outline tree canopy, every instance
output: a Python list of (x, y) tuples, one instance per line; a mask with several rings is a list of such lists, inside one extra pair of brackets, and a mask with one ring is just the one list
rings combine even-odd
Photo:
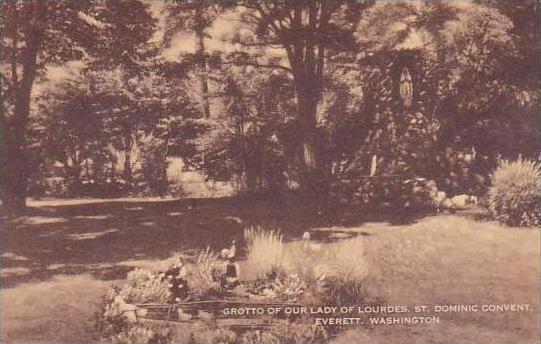
[[(109, 1), (3, 1), (2, 105), (3, 151), (2, 205), (12, 213), (23, 208), (30, 181), (52, 175), (55, 164), (62, 164), (66, 177), (80, 184), (83, 179), (122, 182), (128, 188), (161, 194), (168, 191), (167, 160), (173, 157), (182, 158), (185, 169), (198, 170), (210, 180), (234, 183), (242, 191), (299, 189), (310, 204), (323, 205), (332, 184), (348, 178), (406, 175), (430, 177), (453, 193), (474, 180), (486, 180), (487, 171), (498, 156), (537, 155), (539, 124), (539, 1), (512, 3), (493, 1), (451, 2), (321, 1), (167, 1), (159, 4), (135, 0)], [(75, 60), (78, 72), (57, 78), (51, 70), (71, 70)], [(477, 155), (476, 163), (465, 162), (459, 157)]]

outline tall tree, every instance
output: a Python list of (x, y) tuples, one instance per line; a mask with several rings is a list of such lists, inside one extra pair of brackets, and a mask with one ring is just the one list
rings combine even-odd
[(285, 50), (290, 71), (293, 77), (297, 104), (297, 117), (298, 135), (301, 137), (299, 151), (302, 157), (302, 172), (301, 185), (312, 200), (321, 201), (320, 196), (325, 194), (327, 185), (325, 176), (327, 164), (324, 158), (325, 146), (318, 129), (317, 116), (317, 111), (324, 87), (325, 65), (328, 55), (329, 49), (338, 47), (351, 32), (352, 25), (348, 25), (349, 16), (353, 10), (361, 11), (370, 3), (363, 1), (356, 2), (317, 0), (318, 1), (288, 0), (284, 1), (242, 1), (242, 5), (251, 10), (244, 14), (244, 19), (255, 25), (259, 40), (258, 45), (279, 46)]
[[(2, 2), (3, 17), (2, 64), (3, 93), (2, 120), (2, 150), (2, 201), (5, 212), (18, 214), (26, 208), (27, 170), (27, 161), (26, 140), (28, 123), (30, 115), (32, 88), (38, 78), (46, 76), (47, 67), (53, 64), (59, 64), (71, 60), (87, 58), (92, 55), (107, 56), (106, 52), (110, 47), (102, 41), (108, 34), (120, 32), (125, 39), (119, 41), (129, 43), (133, 33), (145, 27), (141, 22), (145, 18), (140, 11), (148, 6), (137, 0), (123, 1), (47, 1), (43, 0), (25, 1), (12, 0)], [(114, 30), (117, 22), (123, 22), (125, 30)], [(113, 8), (124, 8), (112, 15)], [(129, 50), (124, 46), (124, 50), (120, 55)]]
[[(240, 66), (222, 65), (219, 71), (214, 76), (219, 79), (220, 88), (216, 92), (219, 96), (216, 102), (217, 110), (212, 121), (205, 121), (207, 129), (197, 140), (199, 153), (187, 158), (186, 162), (197, 167), (213, 180), (234, 181), (240, 193), (250, 193), (273, 189), (277, 191), (285, 185), (285, 175), (287, 162), (284, 152), (284, 131), (294, 112), (292, 81), (285, 72), (263, 72), (251, 66)], [(201, 160), (202, 153), (206, 156)]]
[[(3, 65), (2, 72), (9, 65), (10, 76), (2, 75), (5, 82), (5, 95), (4, 102), (9, 102), (9, 105), (4, 104), (2, 114), (3, 129), (2, 194), (2, 200), (5, 211), (9, 213), (22, 211), (26, 205), (27, 174), (26, 165), (27, 158), (25, 150), (26, 146), (26, 133), (30, 109), (30, 97), (39, 66), (38, 55), (44, 52), (44, 42), (47, 37), (47, 30), (51, 24), (57, 24), (57, 20), (54, 19), (55, 9), (44, 1), (23, 2), (15, 1), (7, 1), (2, 4), (4, 14)], [(76, 17), (76, 11), (71, 11), (72, 16)]]
[(124, 152), (124, 167), (123, 176), (126, 181), (132, 182), (132, 150), (135, 145), (135, 133), (144, 116), (142, 104), (147, 96), (142, 91), (144, 84), (150, 80), (149, 75), (157, 62), (159, 50), (156, 45), (149, 42), (156, 29), (156, 19), (152, 17), (148, 5), (138, 1), (106, 1), (105, 10), (99, 12), (96, 18), (100, 23), (105, 23), (102, 36), (98, 43), (97, 49), (101, 51), (100, 55), (95, 57), (89, 64), (88, 70), (106, 70), (110, 77), (104, 79), (110, 83), (117, 83), (116, 87), (110, 88), (109, 92), (101, 92), (109, 95), (104, 99), (111, 110), (111, 121), (115, 123), (120, 143)]
[(194, 32), (196, 40), (196, 49), (194, 58), (196, 59), (197, 73), (202, 106), (202, 112), (205, 118), (210, 117), (209, 87), (208, 78), (207, 50), (204, 40), (210, 37), (208, 31), (230, 3), (226, 1), (217, 2), (190, 0), (174, 0), (165, 7), (166, 13), (166, 21), (164, 37), (164, 41), (166, 45), (170, 45), (174, 35), (182, 31)]

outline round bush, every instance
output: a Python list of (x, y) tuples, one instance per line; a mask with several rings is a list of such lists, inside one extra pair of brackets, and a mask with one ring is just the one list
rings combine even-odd
[(541, 197), (540, 181), (541, 175), (541, 168), (538, 162), (528, 160), (520, 158), (518, 160), (511, 162), (505, 160), (501, 161), (491, 177), (491, 186), (489, 190), (489, 210), (494, 217), (501, 222), (513, 226), (532, 226), (541, 224), (541, 211), (540, 207)]

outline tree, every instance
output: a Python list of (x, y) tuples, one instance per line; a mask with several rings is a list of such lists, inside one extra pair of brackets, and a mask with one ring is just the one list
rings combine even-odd
[[(517, 2), (510, 2), (487, 0), (483, 0), (478, 3), (496, 8), (513, 22), (511, 33), (517, 52), (505, 64), (510, 67), (502, 69), (501, 76), (506, 80), (506, 84), (513, 86), (509, 93), (514, 94), (510, 99), (501, 102), (508, 105), (507, 113), (521, 114), (513, 117), (513, 121), (498, 123), (490, 128), (490, 136), (493, 143), (499, 142), (504, 155), (511, 159), (516, 158), (516, 154), (520, 152), (525, 156), (536, 158), (541, 150), (541, 143), (539, 139), (539, 132), (541, 124), (539, 109), (541, 105), (541, 65), (539, 58), (541, 51), (541, 2), (537, 0), (528, 0)], [(502, 136), (509, 140), (501, 140)]]
[[(227, 181), (234, 180), (239, 193), (250, 194), (256, 192), (273, 190), (278, 192), (285, 186), (288, 161), (286, 154), (289, 138), (285, 139), (285, 130), (292, 118), (290, 114), (295, 110), (291, 100), (293, 93), (291, 81), (286, 73), (275, 71), (262, 71), (250, 66), (239, 66), (223, 65), (219, 74), (215, 75), (221, 86), (217, 91), (218, 95), (216, 101), (218, 110), (210, 121), (206, 121), (207, 130), (198, 137), (197, 142), (198, 153), (191, 160), (188, 156), (186, 161), (200, 169), (212, 180)], [(203, 152), (206, 159), (201, 158)]]
[(124, 153), (124, 160), (123, 179), (130, 184), (133, 184), (132, 165), (132, 152), (136, 144), (137, 132), (148, 126), (152, 126), (163, 113), (161, 106), (162, 99), (158, 96), (160, 78), (154, 73), (141, 74), (129, 77), (128, 71), (121, 67), (97, 72), (89, 72), (85, 81), (93, 85), (94, 96), (102, 106), (97, 113), (104, 119), (104, 127), (113, 139), (112, 145)]
[[(105, 50), (112, 48), (101, 41), (109, 32), (119, 32), (126, 39), (132, 33), (146, 26), (139, 25), (145, 18), (140, 11), (146, 11), (147, 6), (136, 0), (128, 1), (47, 1), (43, 0), (25, 1), (12, 0), (2, 2), (3, 17), (2, 26), (3, 35), (2, 74), (3, 86), (2, 127), (4, 131), (2, 146), (2, 200), (5, 211), (9, 213), (19, 213), (25, 209), (28, 173), (27, 164), (26, 138), (30, 111), (32, 88), (37, 79), (46, 76), (47, 66), (77, 59), (82, 59), (93, 55), (106, 56)], [(124, 31), (116, 31), (115, 21), (127, 24), (131, 20), (133, 25), (123, 25)], [(124, 8), (112, 15), (112, 8)], [(130, 43), (129, 38), (122, 41)]]
[(326, 147), (320, 136), (317, 120), (317, 108), (322, 96), (324, 85), (324, 73), (328, 50), (333, 48), (339, 49), (340, 44), (346, 42), (353, 26), (347, 21), (355, 16), (350, 16), (352, 11), (360, 12), (366, 8), (370, 2), (324, 1), (295, 1), (244, 1), (240, 3), (251, 11), (244, 14), (244, 19), (254, 25), (259, 41), (253, 44), (268, 46), (280, 46), (285, 50), (290, 71), (293, 77), (297, 104), (297, 116), (296, 121), (300, 142), (299, 152), (303, 158), (301, 184), (311, 199), (320, 202), (327, 191), (326, 172), (328, 164), (323, 158)]
[(209, 89), (208, 78), (207, 52), (205, 44), (205, 39), (209, 37), (208, 30), (219, 17), (227, 7), (231, 5), (228, 1), (214, 2), (191, 0), (173, 0), (171, 3), (166, 5), (166, 23), (164, 37), (164, 42), (166, 46), (170, 46), (173, 36), (177, 33), (183, 31), (190, 31), (195, 34), (196, 42), (196, 51), (193, 57), (198, 70), (196, 72), (199, 79), (199, 89), (202, 100), (202, 112), (205, 118), (210, 117)]
[[(99, 184), (105, 182), (118, 182), (124, 185), (123, 191), (142, 191), (154, 194), (163, 194), (167, 188), (166, 160), (169, 153), (180, 155), (186, 145), (186, 141), (193, 138), (194, 127), (189, 120), (200, 116), (182, 87), (178, 86), (179, 80), (175, 78), (175, 84), (156, 71), (148, 74), (127, 78), (123, 68), (118, 67), (112, 70), (86, 71), (78, 76), (66, 80), (51, 88), (40, 97), (38, 102), (40, 115), (36, 122), (42, 127), (42, 151), (54, 162), (58, 161), (63, 164), (68, 178), (68, 186), (74, 186), (70, 194), (79, 194), (83, 176)], [(115, 178), (114, 171), (119, 153), (124, 154), (124, 168), (123, 179)], [(132, 147), (134, 149), (142, 174), (132, 174), (133, 161), (131, 157)]]
[(100, 12), (96, 17), (99, 23), (109, 23), (103, 26), (105, 30), (95, 49), (101, 51), (100, 55), (93, 58), (88, 65), (88, 71), (104, 70), (107, 75), (103, 75), (100, 85), (105, 88), (100, 94), (107, 96), (103, 100), (110, 108), (110, 120), (119, 140), (116, 141), (124, 152), (124, 167), (123, 176), (127, 182), (132, 183), (132, 162), (131, 153), (135, 143), (135, 132), (146, 115), (145, 111), (150, 107), (150, 98), (152, 92), (148, 92), (148, 83), (152, 83), (152, 70), (157, 66), (159, 49), (156, 45), (149, 42), (156, 29), (156, 19), (152, 17), (146, 4), (138, 1), (107, 1), (105, 10)]
[[(513, 22), (495, 6), (472, 3), (465, 7), (451, 3), (379, 3), (366, 12), (358, 25), (356, 36), (359, 47), (358, 61), (359, 68), (377, 71), (375, 75), (365, 80), (364, 91), (376, 90), (376, 95), (388, 89), (388, 95), (368, 99), (379, 106), (381, 114), (388, 112), (384, 125), (395, 126), (398, 133), (392, 141), (387, 134), (379, 137), (380, 144), (394, 142), (386, 153), (396, 152), (391, 160), (403, 162), (402, 170), (436, 179), (441, 187), (447, 187), (449, 192), (463, 192), (471, 175), (470, 170), (459, 158), (465, 151), (473, 149), (477, 154), (479, 162), (495, 158), (495, 151), (505, 155), (531, 151), (523, 137), (532, 137), (526, 123), (530, 123), (532, 106), (538, 99), (530, 83), (532, 76), (522, 67), (525, 63), (520, 42), (514, 34)], [(408, 107), (401, 106), (399, 90), (401, 72), (405, 67), (410, 71), (413, 84), (412, 104)], [(477, 166), (486, 176), (488, 166)], [(379, 82), (381, 75), (388, 77), (387, 81)], [(373, 128), (374, 135), (380, 128)], [(370, 139), (372, 145), (377, 141)]]
[(106, 147), (106, 141), (103, 117), (97, 115), (99, 103), (89, 87), (90, 83), (80, 80), (68, 80), (57, 86), (55, 90), (44, 94), (39, 102), (40, 116), (38, 120), (43, 129), (42, 140), (44, 150), (47, 156), (53, 160), (62, 162), (68, 180), (74, 184), (80, 183), (85, 161), (92, 157), (95, 146)]
[[(4, 27), (5, 37), (9, 39), (10, 51), (5, 51), (3, 55), (9, 57), (11, 75), (10, 82), (5, 84), (10, 90), (2, 93), (7, 94), (6, 101), (11, 100), (13, 115), (8, 125), (5, 111), (10, 108), (4, 105), (2, 111), (2, 124), (4, 132), (2, 145), (3, 149), (3, 162), (2, 199), (4, 208), (8, 213), (22, 210), (25, 206), (26, 184), (27, 175), (25, 150), (26, 144), (26, 130), (30, 108), (30, 99), (32, 88), (37, 72), (37, 58), (42, 46), (46, 26), (47, 6), (45, 2), (40, 2), (21, 4), (17, 2), (6, 2), (2, 4), (5, 18)], [(19, 52), (19, 41), (24, 41), (24, 48)], [(10, 136), (6, 135), (6, 123), (10, 130)], [(9, 61), (4, 60), (3, 64)]]

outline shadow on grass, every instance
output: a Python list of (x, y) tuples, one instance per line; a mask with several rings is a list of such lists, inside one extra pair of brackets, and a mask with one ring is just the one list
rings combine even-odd
[[(132, 260), (164, 260), (176, 252), (209, 247), (218, 250), (229, 246), (233, 238), (242, 244), (244, 227), (259, 226), (269, 229), (281, 229), (286, 240), (299, 239), (304, 231), (337, 225), (342, 227), (357, 226), (368, 221), (385, 221), (391, 224), (403, 224), (415, 221), (415, 216), (404, 214), (351, 213), (347, 214), (314, 214), (296, 200), (271, 201), (255, 198), (220, 198), (216, 199), (149, 200), (105, 200), (74, 202), (44, 202), (29, 208), (25, 216), (12, 219), (4, 219), (1, 231), (2, 249), (2, 282), (5, 287), (12, 287), (22, 282), (47, 280), (58, 274), (76, 274), (89, 273), (101, 280), (124, 278), (127, 272), (133, 268), (128, 263)], [(346, 231), (341, 233), (338, 227), (336, 231), (320, 232), (314, 239), (328, 242), (354, 236)], [(354, 235), (368, 235), (365, 231)]]

